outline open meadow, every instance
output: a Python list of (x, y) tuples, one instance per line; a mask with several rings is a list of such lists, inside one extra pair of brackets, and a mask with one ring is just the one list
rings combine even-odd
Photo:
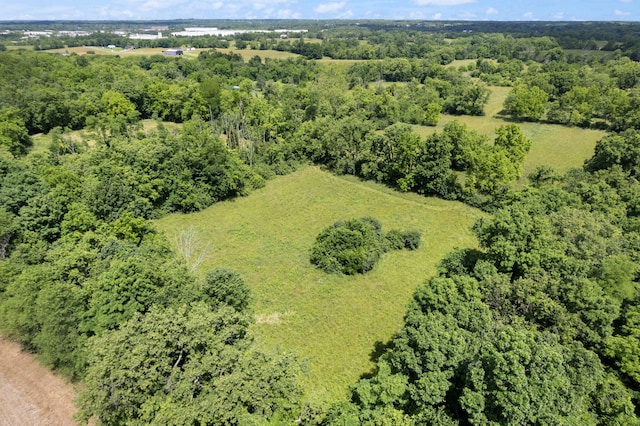
[[(374, 368), (375, 354), (401, 326), (406, 307), (416, 287), (435, 273), (435, 266), (444, 255), (456, 247), (468, 247), (476, 244), (469, 227), (483, 214), (463, 204), (397, 192), (383, 186), (345, 176), (335, 176), (316, 167), (307, 166), (288, 176), (280, 176), (246, 197), (216, 204), (199, 213), (170, 215), (158, 221), (158, 226), (171, 238), (181, 231), (193, 229), (201, 243), (207, 247), (205, 259), (196, 272), (201, 276), (215, 267), (225, 267), (239, 272), (251, 288), (256, 322), (252, 329), (259, 343), (270, 349), (296, 352), (306, 363), (307, 373), (303, 383), (307, 401), (322, 405), (344, 396), (349, 386)], [(328, 275), (314, 268), (309, 261), (309, 251), (317, 234), (335, 221), (370, 215), (382, 221), (384, 231), (416, 229), (422, 233), (423, 246), (415, 252), (400, 251), (385, 254), (374, 270), (360, 277)], [(524, 164), (524, 176), (540, 165), (548, 165), (561, 172), (580, 165), (592, 155), (595, 144), (605, 133), (601, 131), (537, 123), (518, 123), (533, 144)], [(413, 126), (421, 138), (441, 129), (455, 119), (491, 139), (496, 128), (509, 122), (501, 113), (503, 102), (511, 89), (507, 87), (490, 87), (491, 94), (483, 116), (443, 116), (436, 127)], [(95, 54), (147, 55), (161, 53), (162, 49), (139, 49), (132, 51), (103, 49)], [(47, 134), (34, 138), (34, 150), (44, 150), (51, 139)], [(245, 60), (257, 54), (269, 58), (269, 51), (240, 50)], [(72, 132), (66, 136), (78, 141), (87, 137), (89, 130)], [(143, 120), (140, 131), (152, 131), (157, 123), (151, 120)], [(278, 58), (296, 56), (285, 52), (276, 52)], [(217, 49), (226, 53), (232, 49)]]
[[(401, 325), (404, 312), (415, 288), (435, 272), (436, 263), (454, 247), (474, 245), (475, 241), (469, 229), (481, 213), (461, 204), (392, 191), (386, 187), (348, 177), (334, 176), (315, 167), (306, 167), (293, 174), (277, 178), (247, 197), (217, 204), (202, 212), (189, 215), (171, 215), (159, 221), (159, 225), (170, 237), (181, 230), (193, 228), (203, 243), (208, 244), (208, 253), (198, 272), (202, 274), (215, 267), (227, 267), (239, 272), (251, 288), (257, 323), (253, 329), (259, 341), (268, 347), (294, 351), (309, 363), (304, 385), (309, 401), (322, 403), (342, 396), (349, 385), (373, 368), (372, 354), (379, 345), (388, 341)], [(421, 231), (424, 244), (417, 252), (388, 252), (370, 273), (358, 277), (327, 275), (309, 264), (309, 249), (320, 230), (336, 221), (366, 215), (380, 219), (384, 229), (417, 229)], [(524, 165), (524, 176), (543, 163), (560, 171), (579, 166), (592, 155), (595, 144), (605, 133), (601, 131), (535, 123), (519, 123), (525, 134), (534, 142)], [(447, 122), (457, 120), (492, 139), (496, 128), (509, 122), (499, 114), (510, 88), (491, 87), (492, 93), (484, 116), (443, 116), (437, 127), (413, 126), (422, 137), (444, 127)]]
[[(582, 167), (584, 161), (593, 155), (596, 142), (607, 133), (601, 130), (589, 129), (542, 123), (517, 122), (526, 137), (532, 141), (532, 146), (523, 165), (523, 178), (540, 165), (548, 165), (560, 173), (574, 167)], [(414, 131), (423, 138), (437, 131), (441, 131), (448, 122), (455, 121), (466, 124), (469, 128), (489, 137), (491, 141), (495, 136), (494, 130), (503, 125), (514, 122), (501, 114), (504, 102), (511, 89), (507, 87), (490, 86), (491, 93), (483, 116), (465, 116), (442, 115), (438, 125), (433, 127), (413, 125)]]
[[(82, 46), (78, 47), (73, 47), (47, 50), (46, 52), (54, 53), (81, 54), (87, 54), (87, 52), (92, 52), (97, 55), (119, 56), (123, 57), (130, 56), (143, 56), (162, 55), (165, 48), (138, 48), (129, 50), (125, 50), (121, 48), (111, 48), (96, 46)], [(214, 48), (210, 49), (206, 48), (204, 49), (188, 50), (184, 50), (182, 57), (193, 59), (197, 57), (201, 51), (214, 50), (224, 54), (234, 53), (242, 56), (243, 60), (247, 61), (257, 55), (263, 59), (285, 59), (300, 56), (289, 52), (273, 50), (258, 50), (246, 49), (224, 48)]]
[(247, 49), (225, 48), (216, 48), (215, 50), (221, 53), (226, 54), (232, 53), (242, 55), (243, 60), (247, 61), (253, 57), (258, 56), (262, 59), (284, 59), (300, 57), (300, 55), (293, 53), (284, 51), (272, 50), (259, 50)]
[[(216, 267), (230, 268), (240, 273), (252, 290), (253, 306), (257, 322), (253, 329), (259, 341), (270, 348), (296, 352), (299, 357), (308, 361), (308, 373), (303, 384), (308, 401), (323, 403), (345, 395), (347, 387), (373, 368), (372, 355), (378, 344), (387, 342), (399, 328), (408, 303), (416, 287), (434, 274), (437, 262), (454, 247), (468, 247), (476, 244), (469, 227), (482, 215), (479, 211), (459, 203), (395, 192), (383, 186), (347, 177), (336, 176), (314, 167), (305, 167), (292, 174), (276, 178), (246, 197), (216, 204), (201, 212), (187, 215), (173, 214), (158, 221), (158, 227), (171, 237), (182, 230), (194, 228), (201, 242), (208, 244), (206, 259), (197, 270), (200, 275)], [(372, 272), (359, 276), (328, 275), (314, 268), (309, 261), (309, 253), (317, 233), (338, 220), (371, 215), (381, 221), (383, 229), (418, 229), (422, 234), (423, 245), (416, 251), (398, 251), (386, 253)]]

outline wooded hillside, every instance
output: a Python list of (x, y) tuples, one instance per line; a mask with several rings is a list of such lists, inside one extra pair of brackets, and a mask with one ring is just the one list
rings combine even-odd
[[(357, 424), (638, 424), (640, 379), (640, 181), (640, 72), (637, 25), (600, 24), (587, 40), (583, 26), (502, 28), (501, 33), (478, 22), (478, 33), (367, 22), (361, 26), (345, 25), (286, 40), (262, 34), (236, 36), (232, 46), (256, 52), (248, 61), (238, 54), (201, 48), (197, 57), (62, 55), (17, 48), (0, 50), (0, 331), (66, 377), (83, 382), (78, 421), (97, 419), (105, 424), (256, 424), (260, 423)], [(347, 389), (348, 398), (317, 402), (305, 399), (305, 360), (255, 339), (252, 289), (237, 272), (225, 267), (199, 269), (205, 255), (188, 234), (160, 232), (153, 221), (173, 213), (188, 215), (223, 201), (248, 196), (274, 179), (312, 163), (332, 173), (386, 185), (390, 190), (460, 201), (485, 212), (471, 229), (478, 242), (443, 254), (436, 274), (417, 288), (400, 327), (390, 341), (371, 349), (376, 368)], [(591, 157), (571, 161), (585, 165), (559, 173), (541, 160), (532, 174), (522, 177), (523, 165), (536, 140), (523, 132), (522, 122), (606, 131)], [(494, 86), (510, 87), (491, 137), (452, 117), (482, 117)], [(365, 236), (377, 257), (396, 241), (398, 248), (419, 240), (419, 234), (384, 235), (371, 218), (349, 226), (376, 231), (381, 240)], [(346, 273), (370, 271), (376, 263), (360, 248), (344, 243), (367, 264), (341, 270)], [(295, 58), (262, 60), (260, 50), (290, 51)], [(422, 137), (415, 126), (436, 126), (445, 115), (448, 124)], [(330, 240), (355, 238), (351, 228)], [(299, 258), (309, 262), (310, 245)], [(212, 48), (220, 39), (203, 39)], [(31, 47), (46, 50), (46, 40)], [(568, 148), (581, 140), (566, 140)]]

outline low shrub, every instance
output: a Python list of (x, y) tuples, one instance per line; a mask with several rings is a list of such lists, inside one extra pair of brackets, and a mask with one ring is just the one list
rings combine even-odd
[(384, 235), (380, 222), (372, 217), (364, 217), (362, 218), (335, 222), (332, 226), (325, 228), (317, 237), (311, 252), (310, 262), (327, 273), (340, 273), (348, 275), (359, 273), (364, 273), (372, 269), (383, 253), (391, 249), (396, 250), (405, 248), (413, 250), (420, 246), (420, 233), (416, 231), (402, 232), (394, 229)]

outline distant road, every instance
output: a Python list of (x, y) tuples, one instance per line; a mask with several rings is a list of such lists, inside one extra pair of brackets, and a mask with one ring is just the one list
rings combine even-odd
[(50, 371), (37, 363), (33, 355), (22, 352), (19, 345), (0, 337), (0, 426), (59, 426), (74, 425), (73, 415), (77, 409), (73, 403), (76, 393), (73, 386), (69, 384), (62, 378), (55, 375)]

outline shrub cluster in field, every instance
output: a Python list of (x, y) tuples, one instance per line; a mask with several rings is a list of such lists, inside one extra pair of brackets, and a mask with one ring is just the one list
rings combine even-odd
[(357, 218), (344, 221), (339, 221), (324, 229), (317, 237), (311, 252), (310, 262), (327, 273), (340, 273), (351, 275), (358, 273), (364, 273), (372, 269), (383, 253), (389, 250), (407, 249), (414, 250), (420, 246), (421, 236), (419, 232), (414, 230), (405, 232), (397, 230), (391, 230), (386, 234), (382, 232), (380, 221), (370, 217)]

